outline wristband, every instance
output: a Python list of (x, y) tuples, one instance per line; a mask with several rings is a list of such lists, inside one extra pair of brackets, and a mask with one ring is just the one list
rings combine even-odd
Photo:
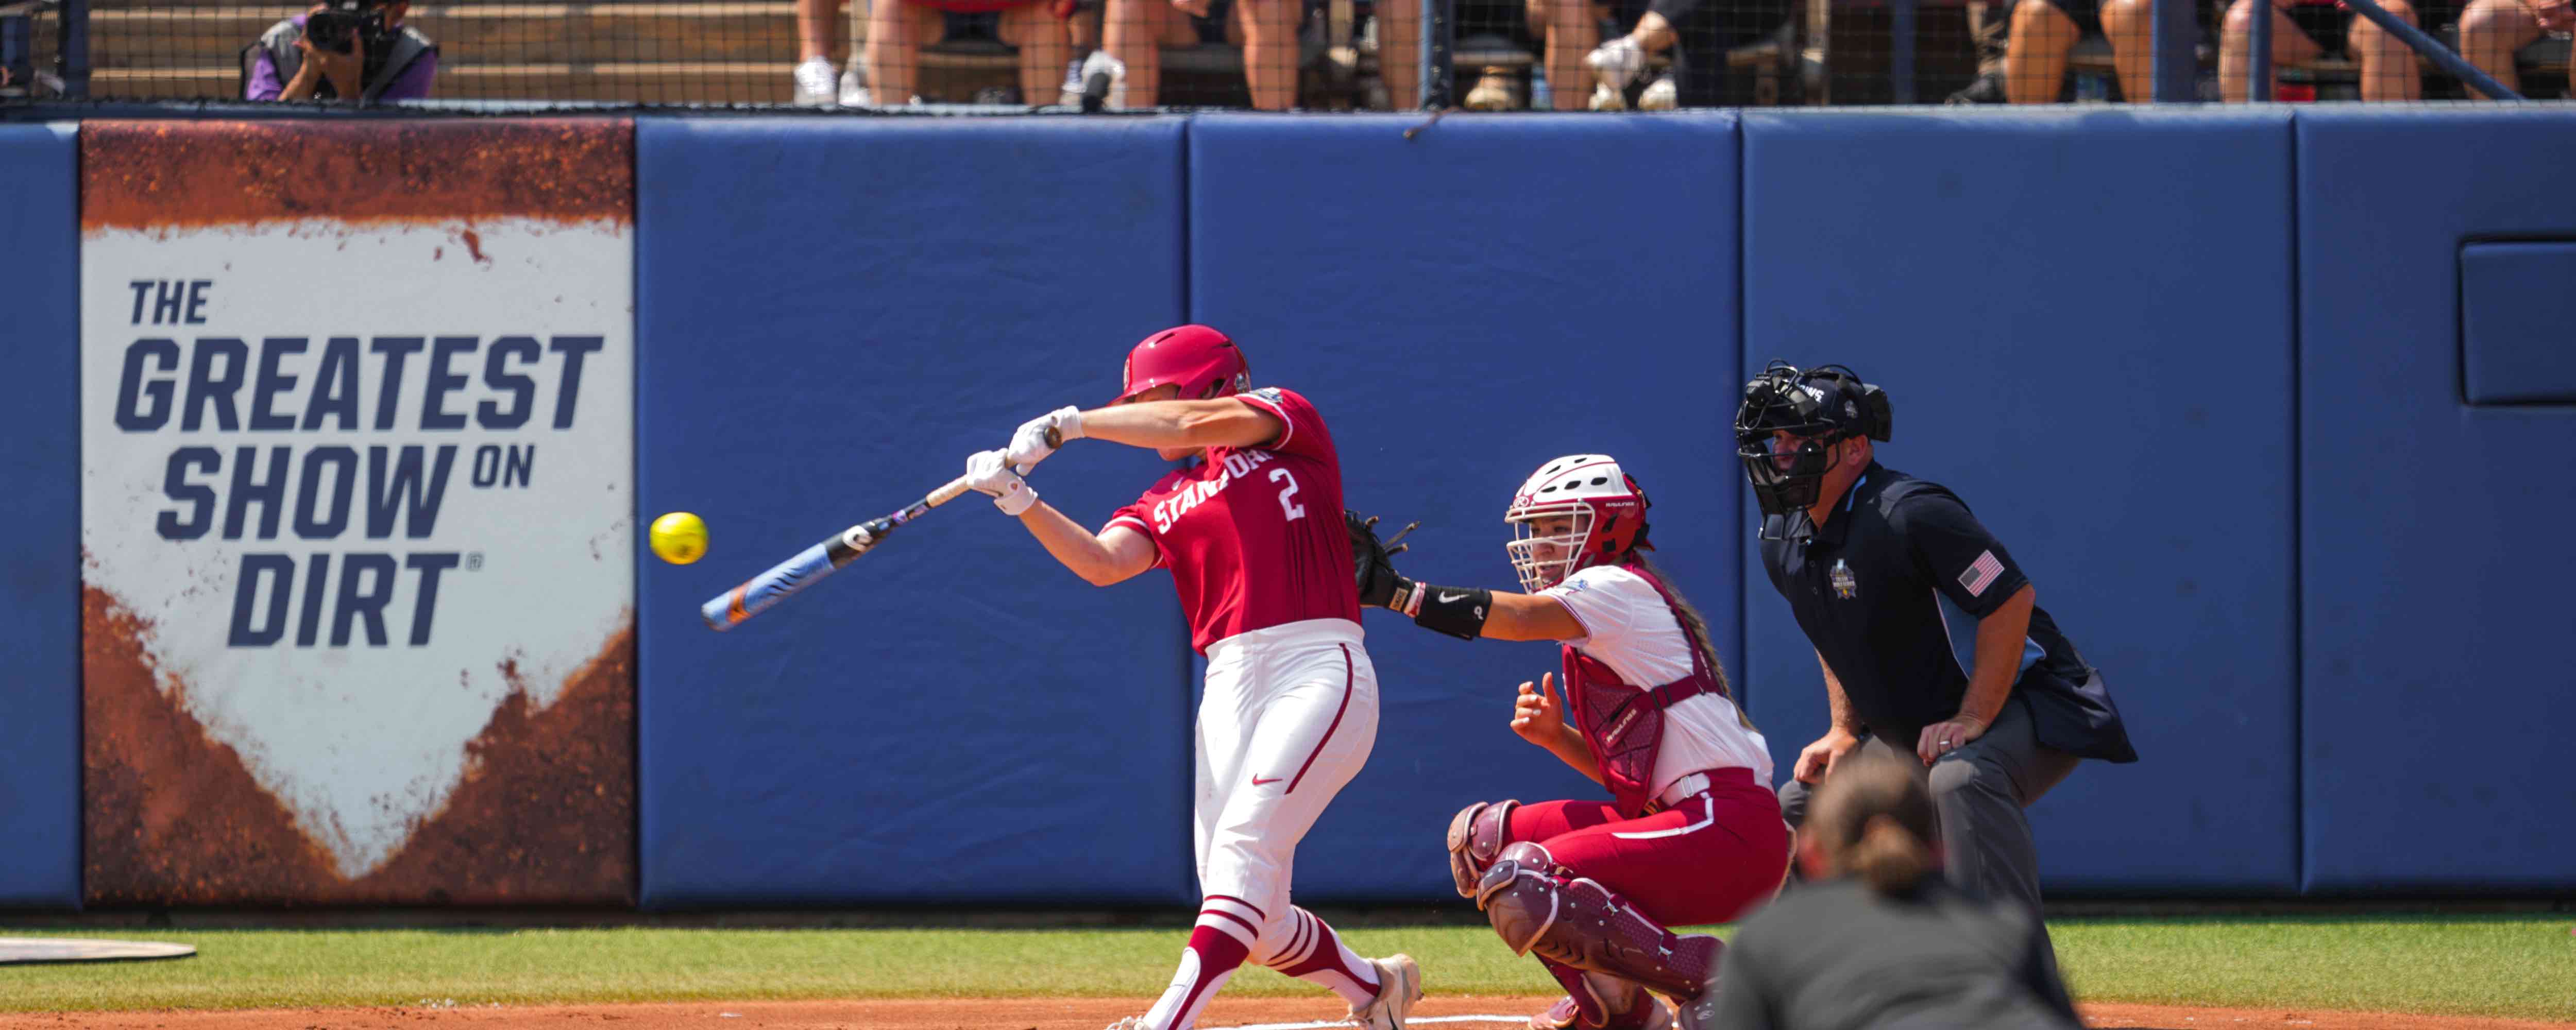
[(1067, 406), (1058, 412), (1055, 421), (1060, 441), (1067, 441), (1084, 438), (1082, 413), (1077, 406)]
[(994, 504), (1004, 515), (1016, 517), (1024, 512), (1037, 501), (1038, 495), (1035, 489), (1024, 482), (1020, 482), (1016, 489), (994, 497)]
[(1482, 636), (1482, 629), (1489, 617), (1492, 605), (1490, 590), (1471, 588), (1451, 588), (1417, 584), (1410, 612), (1419, 626), (1466, 640), (1475, 640)]
[(1412, 618), (1418, 614), (1422, 592), (1421, 583), (1407, 580), (1399, 576), (1396, 580), (1395, 590), (1386, 607)]

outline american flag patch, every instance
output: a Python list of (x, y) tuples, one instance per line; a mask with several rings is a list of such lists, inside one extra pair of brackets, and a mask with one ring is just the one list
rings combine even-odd
[(1972, 597), (1981, 596), (1983, 591), (1999, 578), (2004, 570), (2002, 564), (1991, 550), (1987, 550), (1959, 576), (1959, 581)]

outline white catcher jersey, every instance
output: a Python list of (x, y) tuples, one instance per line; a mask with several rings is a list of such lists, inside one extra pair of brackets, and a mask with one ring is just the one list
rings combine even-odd
[[(1539, 593), (1563, 603), (1585, 630), (1585, 635), (1565, 642), (1608, 666), (1627, 683), (1652, 687), (1683, 678), (1693, 671), (1688, 639), (1670, 606), (1646, 579), (1621, 566), (1601, 565), (1580, 569), (1561, 583)], [(1678, 778), (1705, 769), (1748, 767), (1765, 786), (1771, 784), (1772, 766), (1764, 737), (1745, 725), (1731, 699), (1714, 694), (1700, 694), (1665, 709), (1665, 728), (1652, 777), (1657, 795)]]

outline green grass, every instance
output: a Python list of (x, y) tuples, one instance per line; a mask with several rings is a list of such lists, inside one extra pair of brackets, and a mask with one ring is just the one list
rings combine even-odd
[[(175, 941), (196, 946), (200, 956), (175, 962), (0, 967), (0, 1010), (24, 1011), (637, 1001), (1027, 995), (1148, 997), (1162, 989), (1185, 934), (1171, 929), (974, 930), (970, 929), (708, 929), (204, 931), (5, 929), (0, 935), (102, 937)], [(2086, 919), (2052, 923), (2062, 962), (2077, 993), (2088, 1000), (2406, 1012), (2576, 1020), (2576, 945), (2567, 917), (2522, 916)], [(1534, 962), (1510, 956), (1483, 927), (1350, 928), (1351, 945), (1366, 954), (1405, 950), (1422, 959), (1431, 992), (1541, 994), (1556, 990)], [(1296, 995), (1316, 990), (1261, 969), (1247, 969), (1227, 990), (1248, 995)]]

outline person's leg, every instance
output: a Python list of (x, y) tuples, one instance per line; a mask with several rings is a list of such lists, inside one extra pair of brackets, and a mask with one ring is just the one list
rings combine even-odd
[(1591, 3), (1586, 0), (1547, 0), (1543, 9), (1530, 10), (1533, 29), (1544, 34), (1543, 59), (1552, 93), (1552, 107), (1560, 111), (1578, 111), (1586, 108), (1590, 94), (1582, 86), (1592, 80), (1585, 64), (1585, 57), (1595, 48), (1599, 31)]
[(839, 0), (796, 0), (799, 49), (799, 61), (794, 70), (795, 103), (801, 106), (831, 106), (837, 99), (838, 73), (831, 62), (829, 32)]
[(865, 56), (869, 87), (876, 102), (885, 105), (907, 104), (916, 94), (919, 49), (939, 38), (943, 30), (938, 9), (908, 0), (876, 0), (871, 10)]
[[(2543, 31), (2531, 9), (2521, 0), (2472, 0), (2458, 20), (2460, 55), (2505, 87), (2521, 92), (2515, 52), (2539, 38)], [(2468, 87), (2472, 97), (2485, 98), (2473, 87)]]
[(1111, 107), (1151, 108), (1159, 104), (1160, 47), (1176, 34), (1174, 22), (1185, 31), (1189, 21), (1166, 0), (1106, 0), (1102, 33), (1102, 50), (1121, 67), (1109, 101)]
[(998, 32), (1002, 41), (1018, 49), (1019, 81), (1024, 103), (1044, 104), (1053, 96), (1070, 58), (1066, 20), (1056, 17), (1044, 3), (1029, 3), (1003, 12)]
[[(2360, 66), (2360, 91), (2363, 101), (2412, 101), (2420, 98), (2422, 77), (2413, 48), (2369, 19), (2353, 15), (2347, 37), (2348, 48)], [(2405, 0), (2378, 0), (2388, 12), (2410, 26), (2417, 24), (2413, 9)]]
[(1929, 770), (1929, 787), (1937, 811), (1946, 877), (1954, 884), (1990, 898), (2020, 903), (2036, 917), (2043, 911), (2035, 845), (2024, 809), (2062, 781), (2078, 762), (2072, 755), (2039, 744), (2026, 700), (2010, 698), (1992, 726), (1976, 740), (1942, 757)]
[(796, 7), (800, 60), (829, 60), (830, 48), (830, 30), (834, 22), (834, 15), (843, 0), (797, 0)]
[[(1247, 705), (1231, 717), (1247, 721), (1251, 730), (1230, 791), (1213, 824), (1202, 891), (1230, 917), (1217, 929), (1252, 932), (1242, 939), (1251, 961), (1335, 991), (1363, 1020), (1398, 1020), (1419, 992), (1418, 972), (1408, 974), (1409, 958), (1377, 963), (1354, 954), (1327, 923), (1290, 903), (1295, 848), (1332, 799), (1360, 771), (1373, 747), (1378, 711), (1375, 677), (1364, 648), (1336, 643), (1266, 660), (1261, 676), (1268, 696), (1246, 696)], [(1409, 982), (1388, 983), (1390, 971)]]
[[(1450, 834), (1453, 874), (1461, 894), (1473, 898), (1504, 847), (1517, 843), (1536, 843), (1544, 854), (1545, 841), (1623, 821), (1614, 805), (1604, 801), (1558, 800), (1523, 806), (1511, 801), (1469, 807), (1454, 818)], [(1567, 993), (1545, 1010), (1530, 1017), (1531, 1030), (1660, 1030), (1666, 1021), (1662, 1007), (1652, 1004), (1644, 985), (1614, 974), (1583, 969), (1543, 954), (1533, 955)]]
[(1419, 106), (1419, 88), (1420, 4), (1414, 0), (1378, 0), (1372, 7), (1377, 30), (1379, 72), (1393, 110), (1411, 110)]
[(2244, 102), (2250, 97), (2248, 46), (2250, 15), (2255, 3), (2262, 2), (2271, 7), (2274, 69), (2290, 64), (2304, 64), (2317, 60), (2323, 49), (2289, 16), (2268, 0), (2236, 0), (2228, 9), (2222, 27), (2219, 70), (2222, 99), (2228, 102)]
[(2010, 104), (2055, 103), (2062, 90), (2067, 57), (2081, 34), (2075, 21), (2051, 3), (2023, 0), (2013, 6), (2006, 60), (2006, 91)]
[(1234, 16), (1242, 34), (1247, 83), (1255, 110), (1285, 111), (1296, 105), (1299, 50), (1297, 32), (1303, 8), (1300, 0), (1234, 0)]
[(2129, 103), (2149, 103), (2153, 101), (2153, 20), (2154, 0), (2102, 0), (2099, 13), (2103, 31), (2112, 47), (2115, 66), (2124, 98)]

